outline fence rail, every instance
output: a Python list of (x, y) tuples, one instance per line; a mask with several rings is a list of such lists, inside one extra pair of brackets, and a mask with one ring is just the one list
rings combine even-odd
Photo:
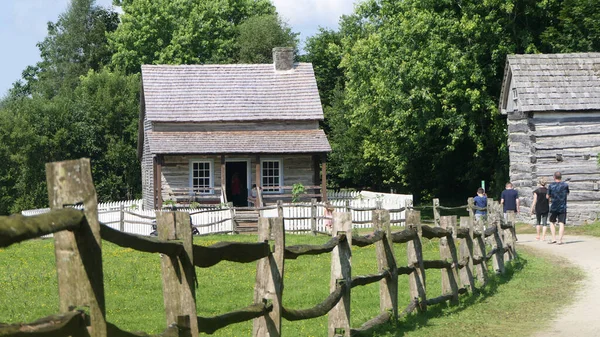
[[(397, 212), (406, 212), (406, 228), (392, 233), (391, 211), (377, 207), (371, 211), (373, 233), (361, 236), (352, 234), (352, 212), (332, 212), (332, 238), (326, 244), (285, 246), (284, 217), (260, 217), (258, 225), (258, 239), (256, 243), (221, 242), (208, 247), (193, 245), (190, 215), (186, 212), (156, 212), (159, 238), (151, 238), (122, 232), (98, 221), (96, 198), (88, 159), (47, 164), (48, 187), (52, 211), (31, 217), (20, 216), (0, 217), (0, 248), (54, 232), (61, 315), (47, 317), (29, 324), (0, 325), (0, 336), (50, 335), (54, 336), (89, 335), (94, 337), (143, 335), (124, 331), (105, 320), (105, 312), (101, 244), (102, 240), (149, 253), (161, 253), (163, 289), (167, 325), (160, 337), (197, 336), (200, 332), (211, 333), (231, 324), (253, 320), (253, 336), (282, 336), (282, 320), (303, 320), (328, 315), (328, 336), (352, 336), (415, 311), (424, 311), (430, 306), (449, 301), (455, 304), (460, 294), (477, 293), (476, 280), (483, 286), (487, 285), (488, 270), (487, 261), (491, 260), (495, 273), (504, 273), (504, 263), (515, 258), (514, 214), (510, 213), (508, 223), (504, 223), (501, 207), (497, 202), (490, 201), (487, 223), (474, 222), (472, 200), (469, 200), (470, 217), (440, 216), (434, 206), (434, 226), (423, 225), (418, 210), (410, 209), (410, 202)], [(196, 314), (196, 267), (208, 268), (224, 260), (245, 263), (257, 261), (254, 301), (244, 308), (212, 317), (201, 317)], [(283, 276), (286, 259), (294, 259), (302, 255), (314, 255), (331, 253), (330, 294), (316, 306), (304, 309), (288, 308), (282, 304)], [(355, 329), (350, 326), (350, 299), (353, 288), (379, 282), (380, 288), (380, 314)], [(352, 275), (351, 250), (353, 245), (361, 247), (376, 245), (378, 274)], [(439, 269), (442, 276), (442, 296), (427, 299), (425, 276), (426, 269)], [(440, 260), (424, 260), (422, 250), (422, 238), (439, 238)], [(411, 300), (400, 313), (398, 300), (398, 282), (401, 275), (406, 275)], [(408, 266), (397, 266), (393, 244), (407, 244)], [(62, 207), (81, 203), (85, 204), (82, 210)], [(89, 314), (71, 308), (89, 307)], [(487, 251), (484, 238), (491, 240), (491, 250)]]

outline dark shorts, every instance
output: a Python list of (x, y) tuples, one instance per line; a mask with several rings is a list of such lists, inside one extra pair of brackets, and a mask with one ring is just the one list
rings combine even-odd
[(560, 223), (566, 224), (566, 212), (550, 212), (550, 222), (553, 223), (557, 222)]
[(548, 213), (536, 213), (536, 225), (540, 226), (546, 226), (548, 225), (547, 221), (548, 217)]

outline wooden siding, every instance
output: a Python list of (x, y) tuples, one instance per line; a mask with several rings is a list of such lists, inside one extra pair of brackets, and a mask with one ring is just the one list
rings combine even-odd
[[(162, 176), (163, 200), (171, 199), (169, 194), (173, 188), (189, 188), (189, 161), (193, 159), (208, 159), (214, 162), (213, 169), (213, 181), (215, 187), (221, 187), (221, 160), (220, 156), (208, 156), (166, 155), (164, 158), (164, 164), (162, 168)], [(296, 183), (301, 183), (306, 186), (314, 185), (313, 180), (313, 164), (311, 155), (285, 155), (283, 156), (262, 156), (260, 160), (279, 159), (283, 160), (283, 182), (284, 186), (290, 186)], [(251, 175), (250, 186), (255, 185), (256, 169), (256, 155), (249, 156), (234, 155), (232, 156), (226, 156), (226, 160), (230, 158), (243, 160), (250, 159)], [(217, 193), (214, 198), (219, 198), (221, 194)]]
[[(170, 192), (171, 194), (173, 188), (178, 189), (190, 187), (190, 180), (189, 182), (190, 171), (189, 160), (200, 160), (209, 159), (213, 164), (213, 179), (214, 187), (221, 187), (221, 163), (220, 156), (183, 156), (164, 155), (164, 164), (162, 168), (162, 192), (163, 200), (167, 200), (171, 199)], [(215, 198), (220, 198), (220, 192), (214, 194)]]
[(277, 131), (300, 130), (311, 130), (318, 129), (319, 127), (318, 121), (259, 121), (255, 122), (244, 122), (236, 123), (232, 122), (214, 123), (161, 123), (157, 122), (153, 124), (153, 132), (206, 132), (210, 131), (214, 132), (223, 131)]
[(528, 116), (518, 112), (509, 113), (508, 120), (510, 168), (510, 177), (519, 192), (523, 207), (521, 210), (522, 214), (528, 214), (532, 200), (532, 192), (536, 187), (538, 178), (545, 177), (551, 183), (554, 171), (561, 171), (563, 179), (571, 178), (569, 184), (571, 193), (568, 198), (568, 223), (581, 223), (597, 219), (600, 215), (600, 192), (597, 187), (600, 182), (600, 169), (598, 165), (598, 154), (600, 150), (600, 121), (597, 113), (591, 112), (587, 114), (575, 113), (562, 114), (554, 113), (537, 113)]
[[(154, 209), (153, 179), (153, 157), (150, 152), (149, 143), (147, 137), (144, 137), (143, 146), (143, 152), (141, 160), (142, 186), (142, 193), (144, 209)], [(151, 129), (151, 123), (144, 117), (144, 133)]]

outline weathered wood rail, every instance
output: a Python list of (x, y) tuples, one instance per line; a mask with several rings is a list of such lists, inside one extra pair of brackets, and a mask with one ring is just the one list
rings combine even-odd
[[(12, 216), (0, 218), (0, 248), (55, 232), (60, 314), (47, 317), (31, 323), (0, 325), (0, 336), (143, 336), (147, 334), (127, 332), (106, 321), (101, 249), (102, 240), (144, 252), (161, 254), (164, 303), (167, 321), (165, 330), (155, 337), (196, 336), (200, 333), (212, 333), (228, 325), (253, 320), (253, 336), (282, 336), (282, 319), (290, 321), (309, 319), (328, 315), (328, 336), (351, 336), (416, 311), (424, 311), (430, 306), (449, 301), (455, 304), (460, 294), (477, 293), (487, 282), (489, 259), (496, 273), (504, 273), (504, 263), (515, 258), (514, 214), (506, 224), (499, 204), (491, 201), (488, 210), (488, 222), (473, 222), (473, 204), (469, 201), (470, 217), (441, 216), (434, 206), (434, 226), (423, 225), (418, 211), (407, 204), (406, 229), (392, 233), (389, 210), (373, 209), (373, 233), (361, 236), (353, 236), (351, 214), (347, 212), (332, 212), (332, 239), (322, 245), (285, 246), (284, 218), (259, 218), (258, 243), (221, 242), (208, 247), (193, 245), (189, 214), (184, 212), (156, 212), (159, 239), (123, 233), (97, 221), (96, 197), (88, 159), (47, 164), (47, 177), (51, 212), (33, 217)], [(257, 261), (256, 281), (253, 302), (244, 308), (213, 317), (199, 317), (196, 312), (196, 268), (208, 268), (224, 260), (245, 263)], [(282, 303), (285, 260), (324, 253), (331, 253), (330, 295), (312, 308), (298, 309), (285, 307)], [(350, 300), (353, 287), (377, 283), (380, 287), (380, 314), (354, 330), (350, 325)], [(353, 245), (361, 247), (376, 245), (378, 274), (352, 275), (351, 250)], [(427, 299), (425, 279), (427, 269), (439, 269), (442, 276), (442, 296)], [(422, 238), (439, 239), (440, 260), (424, 260), (422, 249)], [(411, 301), (399, 312), (398, 285), (400, 275), (406, 275), (410, 288)], [(397, 266), (393, 244), (407, 244), (408, 266)], [(83, 211), (68, 207), (84, 203)], [(487, 252), (486, 237), (491, 243), (491, 249)]]

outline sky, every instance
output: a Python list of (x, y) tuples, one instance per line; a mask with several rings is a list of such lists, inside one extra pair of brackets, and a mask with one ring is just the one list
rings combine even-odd
[[(33, 65), (40, 60), (39, 51), (36, 44), (45, 38), (48, 21), (56, 22), (60, 14), (66, 10), (69, 0), (0, 0), (0, 45), (4, 51), (0, 55), (0, 97), (4, 96), (13, 83), (19, 79), (23, 70), (29, 65)], [(319, 27), (338, 29), (338, 21), (341, 15), (352, 13), (355, 0), (272, 0), (282, 18), (288, 22), (294, 32), (299, 32), (301, 41), (317, 32)], [(107, 7), (112, 7), (112, 0), (96, 0), (96, 4)]]

